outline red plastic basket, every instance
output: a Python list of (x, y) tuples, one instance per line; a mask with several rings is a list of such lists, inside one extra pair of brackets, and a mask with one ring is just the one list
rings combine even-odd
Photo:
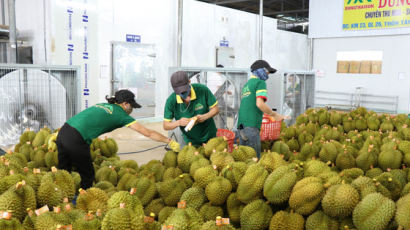
[(234, 143), (235, 135), (235, 133), (229, 130), (223, 129), (218, 129), (217, 132), (217, 136), (220, 137), (225, 137), (227, 138), (228, 146), (228, 151), (231, 152), (232, 152)]
[(262, 122), (260, 136), (261, 141), (265, 141), (274, 140), (278, 139), (280, 135), (281, 123), (280, 121), (273, 121), (271, 117), (269, 116), (264, 116), (262, 120)]

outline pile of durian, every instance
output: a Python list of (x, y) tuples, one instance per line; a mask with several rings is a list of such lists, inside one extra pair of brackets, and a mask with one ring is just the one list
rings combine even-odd
[(198, 148), (187, 144), (179, 153), (167, 151), (162, 161), (154, 160), (140, 166), (133, 160), (120, 161), (117, 155), (118, 147), (113, 139), (95, 139), (90, 147), (96, 175), (94, 187), (86, 190), (79, 189), (81, 179), (78, 173), (57, 170), (58, 160), (55, 142), (57, 133), (44, 128), (38, 132), (26, 131), (13, 151), (0, 158), (0, 229), (95, 229), (112, 230), (138, 229), (211, 230), (240, 229), (244, 230), (271, 229), (319, 230), (356, 229), (361, 230), (410, 229), (410, 139), (410, 119), (405, 115), (392, 116), (385, 114), (380, 115), (362, 108), (348, 113), (312, 109), (298, 117), (295, 125), (282, 128), (280, 140), (262, 143), (265, 150), (259, 160), (253, 148), (237, 145), (231, 153), (227, 151), (227, 142), (221, 137), (212, 139), (205, 145)]

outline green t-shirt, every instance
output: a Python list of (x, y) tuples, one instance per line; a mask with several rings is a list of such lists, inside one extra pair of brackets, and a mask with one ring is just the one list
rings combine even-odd
[(109, 132), (113, 130), (124, 126), (128, 126), (135, 122), (135, 119), (128, 115), (121, 106), (117, 105), (118, 104), (100, 103), (88, 108), (77, 114), (71, 118), (65, 123), (67, 123), (78, 131), (86, 142), (86, 143), (91, 145), (92, 139), (96, 138), (102, 134)]
[[(164, 113), (164, 121), (172, 121), (174, 118), (178, 120), (184, 117), (189, 118), (193, 117), (197, 115), (208, 113), (210, 109), (217, 105), (217, 101), (212, 93), (205, 85), (197, 84), (192, 84), (191, 91), (191, 102), (187, 105), (183, 102), (180, 96), (173, 93), (169, 96), (166, 102)], [(190, 142), (194, 145), (202, 145), (202, 143), (205, 143), (210, 139), (216, 136), (217, 129), (213, 118), (211, 118), (202, 123), (196, 124), (189, 132), (185, 132), (184, 127), (180, 127), (183, 134), (184, 139), (186, 143)]]
[(245, 85), (242, 90), (241, 97), (241, 101), (238, 120), (238, 129), (241, 124), (245, 127), (254, 127), (260, 129), (262, 121), (263, 116), (263, 112), (257, 107), (256, 102), (256, 98), (263, 98), (266, 102), (267, 98), (266, 82), (262, 80), (255, 76), (251, 76), (251, 77)]

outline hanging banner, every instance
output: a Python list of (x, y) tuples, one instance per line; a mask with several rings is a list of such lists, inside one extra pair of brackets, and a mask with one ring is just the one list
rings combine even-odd
[(359, 30), (382, 29), (386, 29), (406, 27), (410, 27), (410, 0), (344, 0), (343, 29), (344, 30)]

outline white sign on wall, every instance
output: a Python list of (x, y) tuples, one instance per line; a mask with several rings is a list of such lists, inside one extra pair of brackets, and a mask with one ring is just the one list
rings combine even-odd
[(98, 64), (97, 43), (98, 39), (97, 34), (98, 24), (97, 19), (97, 0), (56, 0), (52, 2), (52, 40), (54, 44), (52, 51), (52, 57), (53, 64), (60, 65), (77, 65), (81, 67), (81, 109), (87, 108), (98, 102), (92, 100), (92, 95), (98, 95)]

